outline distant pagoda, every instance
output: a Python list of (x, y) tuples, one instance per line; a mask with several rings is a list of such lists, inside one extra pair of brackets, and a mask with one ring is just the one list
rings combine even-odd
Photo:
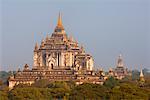
[(123, 61), (122, 55), (120, 54), (117, 61), (117, 67), (115, 69), (115, 77), (118, 79), (122, 79), (129, 74), (128, 73), (127, 67), (126, 69)]
[(111, 67), (108, 74), (109, 78), (110, 76), (114, 77), (118, 79), (122, 79), (127, 76), (132, 74), (131, 73), (131, 72), (128, 71), (124, 64), (122, 55), (120, 54), (117, 60), (116, 68), (112, 69)]
[(141, 85), (143, 85), (145, 82), (143, 71), (141, 68), (140, 75), (140, 79), (139, 80)]

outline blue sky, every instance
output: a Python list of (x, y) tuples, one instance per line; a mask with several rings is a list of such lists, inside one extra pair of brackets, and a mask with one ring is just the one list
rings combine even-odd
[(115, 67), (117, 58), (120, 53), (123, 55), (125, 65), (130, 69), (137, 69), (142, 67), (149, 68), (150, 66), (150, 0), (81, 0), (21, 0), (1, 0), (1, 11), (0, 16), (1, 20), (0, 43), (0, 65), (3, 70), (17, 70), (18, 68), (22, 68), (25, 63), (29, 64), (31, 69), (33, 63), (32, 59), (35, 42), (39, 43), (46, 35), (46, 33), (52, 34), (56, 25), (59, 11), (62, 13), (63, 24), (68, 35), (73, 37), (81, 44), (85, 47), (86, 52), (91, 54), (94, 58), (96, 69), (101, 67), (106, 70), (110, 67)]

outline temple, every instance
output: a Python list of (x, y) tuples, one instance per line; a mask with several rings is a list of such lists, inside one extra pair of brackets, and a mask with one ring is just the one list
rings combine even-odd
[(112, 69), (110, 68), (108, 76), (110, 76), (115, 77), (115, 78), (120, 80), (126, 77), (127, 76), (131, 76), (131, 72), (126, 68), (124, 64), (122, 55), (120, 54), (118, 58), (117, 57), (117, 61), (116, 68)]
[(57, 25), (54, 31), (51, 36), (47, 35), (45, 40), (42, 40), (42, 41), (39, 47), (38, 48), (38, 44), (36, 42), (34, 53), (34, 62), (33, 69), (35, 70), (39, 70), (46, 69), (44, 70), (62, 69), (71, 69), (78, 70), (82, 69), (91, 71), (92, 69), (93, 71), (93, 59), (91, 55), (85, 53), (84, 49), (81, 45), (81, 48), (76, 41), (72, 38), (68, 38), (68, 37), (64, 29), (61, 18), (60, 14), (59, 13), (58, 21)]
[[(74, 39), (66, 34), (65, 29), (62, 22), (61, 14), (59, 13), (57, 24), (52, 34), (47, 34), (45, 38), (45, 39), (42, 40), (40, 44), (36, 43), (33, 52), (33, 66), (31, 70), (27, 64), (26, 63), (23, 69), (23, 70), (18, 69), (17, 73), (11, 75), (8, 80), (10, 90), (11, 89), (16, 85), (21, 84), (28, 84), (30, 85), (41, 79), (46, 79), (50, 81), (50, 82), (57, 81), (73, 81), (77, 84), (89, 83), (98, 84), (103, 84), (105, 80), (106, 80), (110, 77), (114, 77), (117, 79), (122, 79), (131, 74), (124, 65), (123, 59), (121, 53), (119, 56), (117, 60), (116, 68), (112, 69), (112, 67), (107, 74), (101, 69), (95, 71), (94, 68), (94, 61), (93, 57), (89, 54), (86, 53), (83, 46), (79, 45), (79, 43)], [(142, 81), (144, 79), (142, 73), (140, 76)]]
[(85, 82), (97, 84), (103, 84), (104, 79), (102, 75), (98, 72), (94, 71), (94, 62), (93, 57), (89, 54), (85, 53), (83, 46), (80, 46), (77, 41), (75, 41), (72, 37), (68, 37), (66, 33), (63, 25), (62, 22), (61, 14), (59, 14), (58, 21), (56, 27), (51, 35), (47, 34), (46, 38), (41, 41), (41, 44), (36, 43), (35, 45), (33, 59), (33, 66), (31, 70), (30, 70), (28, 65), (27, 64), (25, 65), (23, 70), (18, 70), (16, 74), (15, 75), (11, 75), (8, 81), (9, 81), (9, 88), (11, 88), (11, 89), (16, 85), (21, 84), (19, 83), (26, 84), (32, 84), (36, 81), (40, 79), (47, 79), (50, 81), (73, 81), (77, 84), (81, 84)]

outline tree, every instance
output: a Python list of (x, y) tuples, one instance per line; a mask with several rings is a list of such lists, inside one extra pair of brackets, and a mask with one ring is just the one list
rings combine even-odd
[(70, 89), (71, 90), (70, 86), (68, 86), (68, 84), (66, 82), (62, 81), (55, 81), (57, 82), (53, 82), (48, 85), (48, 89), (49, 87), (51, 89), (51, 93), (54, 98), (60, 98), (61, 99), (65, 97), (65, 98), (69, 98), (68, 97), (70, 93)]
[(9, 96), (8, 96), (10, 100), (37, 100), (35, 99), (40, 100), (47, 100), (52, 99), (51, 90), (47, 88), (42, 88), (28, 87), (29, 88), (25, 87), (27, 88), (16, 88), (12, 90), (9, 92)]
[(48, 87), (46, 86), (50, 83), (49, 80), (45, 79), (41, 79), (32, 84), (33, 87), (43, 88)]
[(123, 83), (118, 86), (116, 86), (111, 90), (110, 95), (110, 99), (115, 100), (125, 99), (126, 100), (140, 100), (138, 99), (148, 100), (149, 98), (148, 93), (144, 90), (137, 86), (137, 85), (129, 83)]
[(93, 99), (99, 99), (97, 100), (101, 99), (99, 100), (104, 99), (109, 99), (108, 92), (109, 94), (109, 89), (108, 89), (105, 87), (101, 85), (97, 84), (84, 83), (84, 84), (79, 85), (74, 88), (71, 92), (70, 97), (70, 99), (77, 100), (79, 100), (90, 99), (88, 100)]
[(8, 100), (8, 96), (6, 92), (2, 91), (0, 91), (0, 100)]
[(109, 88), (112, 88), (119, 84), (119, 81), (113, 77), (108, 78), (104, 83), (104, 87), (105, 86)]
[(32, 87), (28, 84), (20, 84), (22, 83), (19, 84), (14, 86), (14, 88), (21, 88)]
[(15, 87), (15, 88), (10, 91), (8, 91), (8, 87), (6, 86), (3, 87), (0, 91), (0, 100), (8, 100), (6, 99), (13, 100), (39, 100), (60, 99), (67, 100), (65, 99), (76, 100), (83, 100), (87, 99), (89, 100), (93, 99), (100, 100), (118, 100), (122, 99), (129, 100), (136, 100), (140, 99), (144, 100), (148, 100), (150, 99), (150, 78), (148, 78), (149, 80), (146, 80), (144, 87), (139, 87), (139, 86), (135, 81), (125, 80), (121, 81), (117, 80), (112, 77), (109, 78), (109, 79), (105, 81), (104, 85), (94, 84), (89, 83), (85, 83), (80, 85), (75, 85), (75, 83), (73, 81), (67, 82), (62, 81), (50, 82), (47, 80), (40, 80), (34, 83), (32, 86), (24, 84), (20, 84), (16, 86)]
[(3, 85), (2, 86), (0, 90), (0, 100), (8, 100), (8, 92), (9, 90), (7, 86)]

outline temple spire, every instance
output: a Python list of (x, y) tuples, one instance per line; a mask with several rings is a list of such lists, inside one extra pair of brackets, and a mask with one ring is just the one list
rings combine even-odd
[(58, 19), (57, 26), (62, 27), (63, 27), (61, 15), (60, 11), (59, 14)]
[(123, 67), (124, 66), (123, 61), (122, 55), (120, 54), (118, 58), (117, 65), (117, 67)]
[(59, 14), (57, 24), (56, 29), (55, 27), (55, 32), (60, 32), (58, 33), (64, 34), (65, 33), (64, 28), (62, 22), (61, 13), (59, 11)]
[(36, 42), (35, 46), (35, 50), (38, 50), (38, 43)]
[(140, 77), (144, 77), (142, 69), (141, 69), (140, 73)]
[(140, 75), (140, 85), (143, 86), (145, 82), (143, 71), (141, 68)]

